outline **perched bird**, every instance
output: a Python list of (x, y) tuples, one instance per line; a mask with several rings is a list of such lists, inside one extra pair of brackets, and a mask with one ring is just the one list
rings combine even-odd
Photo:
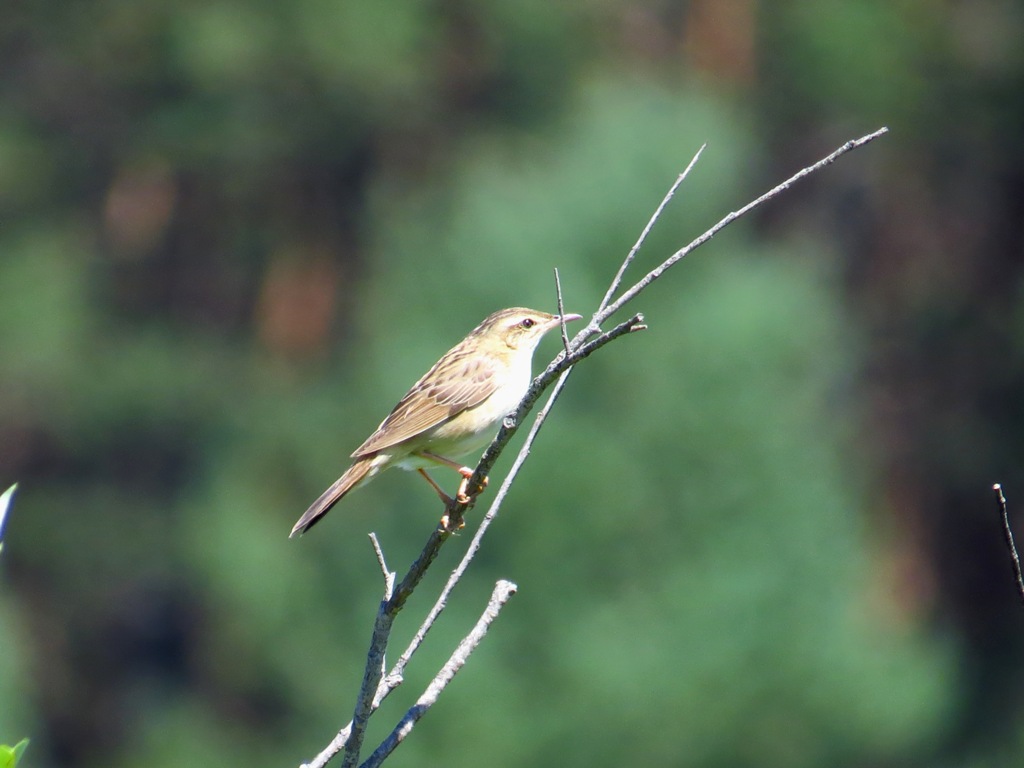
[[(468, 502), (467, 484), (474, 471), (452, 459), (480, 449), (492, 438), (502, 419), (516, 408), (532, 381), (532, 355), (544, 334), (560, 325), (560, 316), (523, 308), (508, 308), (491, 314), (419, 379), (368, 439), (350, 456), (355, 460), (347, 471), (312, 504), (293, 527), (291, 537), (305, 532), (351, 490), (366, 483), (381, 472), (394, 466), (419, 472), (447, 504), (451, 500), (424, 469), (440, 465), (456, 469), (463, 477), (456, 497), (459, 502)], [(565, 322), (582, 318), (578, 314), (565, 314)]]

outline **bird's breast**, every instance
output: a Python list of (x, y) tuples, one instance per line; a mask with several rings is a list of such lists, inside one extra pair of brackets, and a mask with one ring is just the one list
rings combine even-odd
[(428, 437), (426, 450), (449, 458), (462, 456), (480, 449), (493, 438), (504, 417), (515, 410), (529, 386), (531, 379), (531, 362), (528, 358), (525, 365), (515, 365), (506, 372), (501, 383), (490, 396), (473, 408), (466, 409), (433, 429)]

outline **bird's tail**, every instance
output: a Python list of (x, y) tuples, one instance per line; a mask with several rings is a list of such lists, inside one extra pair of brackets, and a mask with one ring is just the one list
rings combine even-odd
[(291, 531), (290, 538), (303, 533), (313, 526), (322, 517), (345, 495), (364, 480), (374, 467), (375, 456), (369, 456), (358, 460), (309, 507), (296, 523)]

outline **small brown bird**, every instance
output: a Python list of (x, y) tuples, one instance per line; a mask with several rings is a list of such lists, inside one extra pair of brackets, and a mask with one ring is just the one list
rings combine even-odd
[[(350, 456), (355, 460), (348, 470), (305, 512), (292, 529), (291, 537), (305, 532), (351, 490), (366, 483), (381, 472), (394, 466), (419, 472), (447, 504), (451, 500), (426, 472), (424, 468), (442, 465), (456, 469), (463, 477), (456, 497), (461, 503), (469, 500), (466, 486), (474, 470), (451, 459), (481, 449), (493, 436), (502, 419), (516, 408), (532, 381), (532, 356), (543, 335), (561, 323), (560, 316), (523, 308), (508, 308), (491, 314), (419, 379), (369, 438)], [(581, 315), (565, 314), (565, 321), (581, 319)]]

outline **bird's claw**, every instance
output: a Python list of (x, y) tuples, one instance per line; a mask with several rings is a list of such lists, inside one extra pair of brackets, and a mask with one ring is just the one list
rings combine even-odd
[(454, 530), (451, 527), (451, 521), (448, 511), (442, 517), (439, 524), (441, 530), (448, 531), (452, 530), (454, 532), (461, 531), (465, 526), (465, 521), (460, 517), (458, 525)]
[[(471, 502), (473, 498), (483, 492), (489, 482), (487, 477), (485, 476), (472, 494), (468, 493), (468, 485), (474, 471), (464, 467), (459, 473), (464, 477), (460, 484), (455, 498), (458, 503), (463, 504), (467, 504)], [(463, 470), (468, 471), (467, 475)]]

